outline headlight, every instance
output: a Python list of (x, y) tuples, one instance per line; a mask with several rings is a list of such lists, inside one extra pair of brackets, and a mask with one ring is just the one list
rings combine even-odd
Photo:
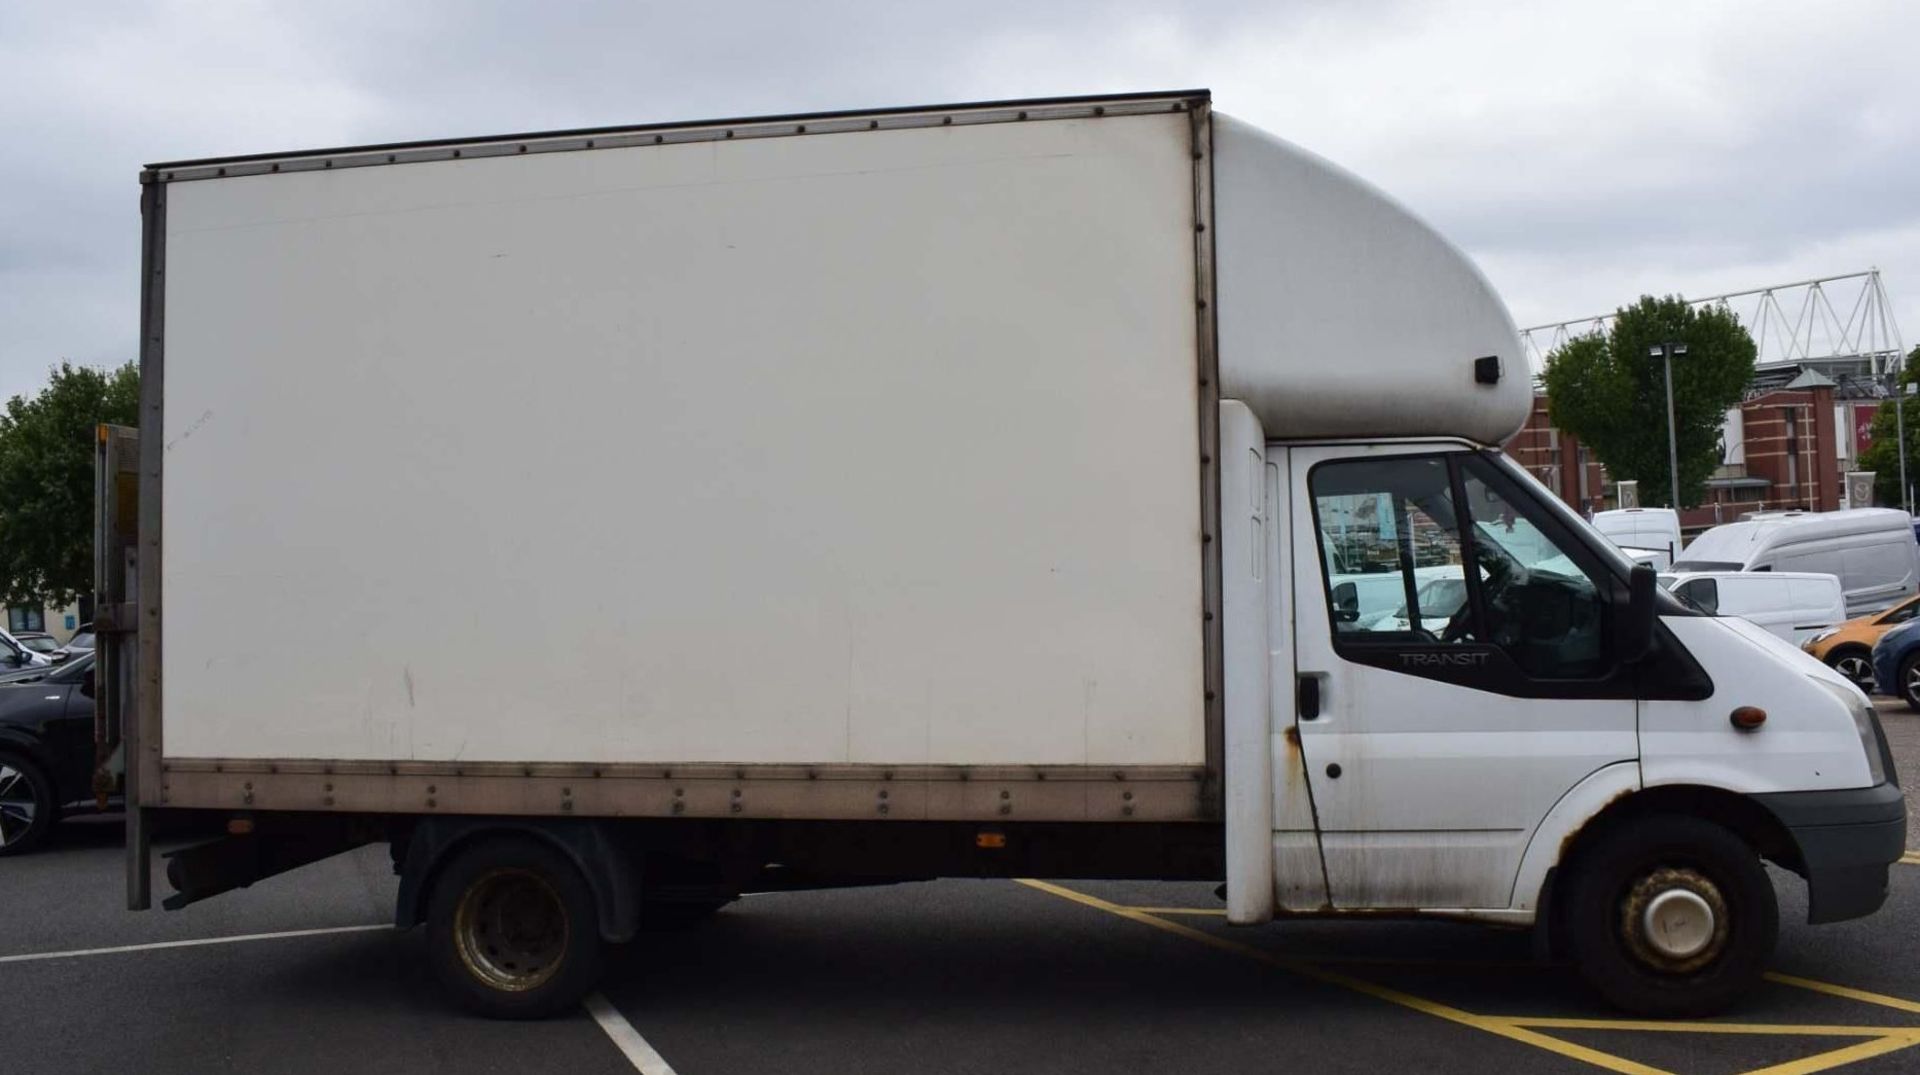
[(1803, 645), (1806, 646), (1812, 646), (1821, 642), (1833, 636), (1838, 633), (1838, 628), (1830, 628), (1819, 632), (1810, 637)]
[(1808, 676), (1848, 707), (1852, 715), (1868, 766), (1872, 785), (1878, 785), (1887, 781), (1885, 762), (1881, 747), (1882, 738), (1875, 708), (1858, 689), (1850, 685), (1835, 684), (1824, 679)]

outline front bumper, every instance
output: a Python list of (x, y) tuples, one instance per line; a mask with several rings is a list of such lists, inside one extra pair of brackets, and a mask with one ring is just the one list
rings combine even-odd
[(1885, 902), (1889, 867), (1905, 853), (1907, 812), (1900, 785), (1891, 780), (1871, 788), (1761, 794), (1751, 796), (1785, 825), (1799, 849), (1809, 893), (1808, 922), (1815, 924), (1841, 921), (1871, 914)]

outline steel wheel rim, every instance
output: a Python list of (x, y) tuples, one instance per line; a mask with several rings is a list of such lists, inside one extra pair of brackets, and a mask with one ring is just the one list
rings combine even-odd
[(1920, 698), (1920, 663), (1916, 663), (1908, 669), (1906, 677), (1906, 685), (1907, 697), (1910, 703)]
[(18, 841), (31, 829), (38, 814), (38, 806), (32, 785), (23, 771), (0, 762), (0, 847), (8, 846)]
[(527, 869), (504, 867), (490, 871), (471, 883), (463, 893), (455, 914), (454, 939), (461, 959), (471, 975), (491, 988), (506, 992), (525, 992), (542, 986), (558, 972), (570, 939), (570, 922), (558, 893), (543, 877)]
[(1642, 914), (1641, 928), (1650, 947), (1667, 959), (1679, 961), (1695, 957), (1712, 942), (1717, 926), (1717, 918), (1711, 905), (1698, 893), (1683, 887), (1674, 887), (1662, 891), (1649, 900)]
[[(1690, 868), (1662, 867), (1645, 874), (1630, 888), (1620, 907), (1619, 932), (1629, 954), (1647, 969), (1670, 975), (1691, 975), (1716, 961), (1729, 947), (1732, 914), (1717, 884), (1700, 872)], [(1663, 935), (1668, 929), (1679, 935)]]
[(1855, 655), (1843, 657), (1836, 661), (1834, 667), (1839, 673), (1866, 689), (1870, 689), (1873, 683), (1873, 677), (1870, 664), (1867, 658)]

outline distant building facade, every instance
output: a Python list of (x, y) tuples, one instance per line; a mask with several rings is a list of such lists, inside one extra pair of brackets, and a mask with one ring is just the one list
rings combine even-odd
[(65, 644), (84, 620), (83, 609), (76, 603), (64, 607), (46, 606), (33, 604), (5, 607), (5, 629), (12, 634), (42, 632), (50, 634), (61, 644)]
[[(1844, 506), (1844, 476), (1867, 443), (1867, 430), (1880, 400), (1835, 398), (1846, 389), (1811, 369), (1791, 369), (1757, 377), (1747, 399), (1728, 411), (1722, 427), (1722, 463), (1709, 480), (1705, 504), (1681, 511), (1682, 529), (1694, 531), (1737, 519), (1744, 512), (1763, 510), (1834, 510)], [(1582, 516), (1618, 505), (1613, 479), (1578, 439), (1550, 424), (1545, 394), (1537, 393), (1527, 424), (1502, 446), (1506, 452)], [(1665, 422), (1664, 413), (1648, 420)]]

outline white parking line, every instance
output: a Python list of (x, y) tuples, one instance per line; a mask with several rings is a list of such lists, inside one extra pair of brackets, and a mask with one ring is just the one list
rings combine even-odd
[(190, 947), (336, 934), (390, 930), (395, 928), (389, 923), (382, 923), (219, 937), (158, 942), (98, 948), (0, 956), (0, 964), (14, 963)]
[[(6, 955), (0, 957), (0, 964), (18, 963), (258, 941), (393, 930), (392, 924), (381, 923), (169, 941), (74, 950)], [(642, 1075), (676, 1075), (675, 1071), (610, 1002), (597, 992), (586, 997), (585, 1007), (614, 1044)]]
[(642, 1075), (675, 1075), (674, 1070), (617, 1009), (598, 991), (586, 997), (585, 1007), (622, 1053)]

